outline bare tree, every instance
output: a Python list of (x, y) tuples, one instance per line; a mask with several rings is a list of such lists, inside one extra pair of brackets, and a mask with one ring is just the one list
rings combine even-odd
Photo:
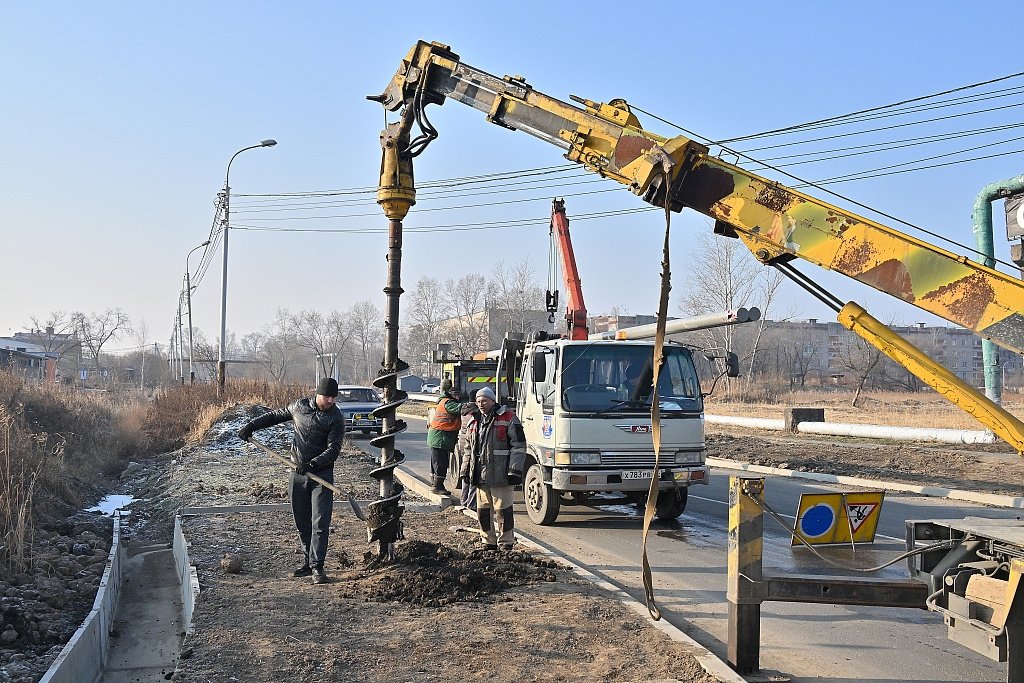
[(335, 368), (341, 368), (340, 359), (352, 335), (351, 326), (346, 316), (336, 311), (331, 311), (326, 317), (317, 310), (299, 311), (290, 317), (292, 338), (298, 347), (308, 349), (312, 354), (323, 376), (335, 376)]
[(858, 336), (850, 334), (844, 337), (843, 342), (836, 350), (836, 357), (837, 365), (851, 372), (855, 378), (856, 388), (851, 404), (854, 407), (859, 407), (858, 402), (865, 386), (872, 375), (880, 365), (885, 357), (880, 350), (871, 345)]
[(112, 339), (117, 338), (119, 334), (130, 331), (131, 327), (130, 320), (119, 308), (113, 309), (108, 308), (101, 314), (94, 313), (86, 315), (80, 312), (73, 313), (78, 335), (82, 343), (91, 356), (92, 366), (96, 368), (100, 368), (100, 355), (105, 344)]
[(509, 266), (500, 261), (494, 266), (488, 286), (488, 304), (490, 308), (500, 310), (506, 319), (506, 331), (522, 333), (531, 332), (529, 311), (539, 309), (544, 299), (544, 289), (537, 283), (535, 270), (528, 260), (525, 258)]
[(406, 299), (406, 308), (404, 319), (409, 322), (401, 328), (404, 338), (403, 355), (417, 374), (428, 377), (431, 373), (430, 360), (432, 351), (438, 342), (438, 323), (451, 314), (449, 303), (442, 290), (441, 285), (436, 279), (424, 276), (417, 281), (415, 287)]
[(364, 300), (357, 303), (348, 311), (347, 315), (352, 333), (353, 339), (360, 351), (360, 363), (358, 372), (367, 383), (372, 380), (375, 375), (371, 367), (371, 349), (378, 346), (380, 341), (383, 337), (383, 315), (380, 309), (369, 300)]
[(278, 308), (273, 321), (264, 326), (263, 330), (245, 335), (241, 342), (246, 357), (254, 363), (250, 367), (250, 374), (255, 378), (259, 369), (276, 381), (285, 381), (289, 372), (297, 363), (291, 317), (287, 310)]
[[(768, 315), (777, 304), (783, 276), (773, 269), (766, 269), (754, 259), (743, 243), (736, 239), (721, 237), (707, 231), (696, 236), (694, 251), (685, 270), (685, 284), (678, 306), (680, 312), (688, 317), (726, 311), (733, 311), (740, 307), (758, 306), (762, 312), (762, 318), (753, 334), (740, 334), (736, 326), (725, 326), (701, 331), (700, 336), (705, 346), (725, 348), (736, 352), (748, 367), (747, 384), (752, 374), (762, 336), (769, 321)], [(738, 348), (741, 338), (749, 339), (744, 348)]]
[(467, 358), (480, 351), (486, 350), (489, 340), (487, 320), (487, 282), (483, 275), (469, 274), (456, 279), (450, 278), (445, 281), (444, 288), (445, 296), (451, 304), (451, 318), (444, 322), (443, 341), (451, 343), (455, 354)]

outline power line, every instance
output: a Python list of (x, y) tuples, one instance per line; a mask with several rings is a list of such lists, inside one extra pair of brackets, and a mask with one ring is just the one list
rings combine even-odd
[(721, 145), (778, 134), (828, 122), (840, 120), (850, 117), (882, 110), (970, 89), (1003, 81), (1022, 76), (1024, 72), (1017, 72), (1005, 76), (970, 84), (931, 94), (912, 98), (893, 103), (873, 107), (845, 114), (761, 132), (753, 134), (721, 140), (714, 144)]

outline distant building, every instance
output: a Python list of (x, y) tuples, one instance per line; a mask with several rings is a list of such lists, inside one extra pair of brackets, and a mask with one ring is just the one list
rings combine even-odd
[(53, 327), (48, 327), (43, 330), (35, 330), (15, 333), (12, 339), (16, 342), (33, 345), (40, 348), (44, 352), (56, 359), (55, 380), (59, 382), (72, 382), (78, 379), (82, 361), (82, 347), (76, 333), (57, 333)]
[(526, 340), (538, 331), (551, 332), (553, 327), (547, 312), (539, 310), (515, 311), (493, 308), (486, 310), (442, 320), (435, 325), (435, 337), (439, 343), (452, 343), (452, 353), (470, 357), (474, 354), (500, 348), (507, 333), (520, 334)]
[[(761, 348), (762, 362), (772, 363), (770, 356), (774, 353), (774, 365), (778, 371), (786, 371), (818, 380), (822, 383), (845, 384), (850, 370), (847, 360), (851, 346), (860, 338), (837, 322), (821, 322), (813, 318), (802, 322), (767, 321), (765, 327), (770, 331)], [(982, 353), (982, 340), (972, 331), (964, 328), (928, 325), (922, 322), (911, 325), (894, 325), (888, 326), (973, 387), (984, 387), (984, 371)], [(1011, 378), (1020, 387), (1024, 367), (1021, 355), (999, 348), (1000, 366), (1008, 385)]]

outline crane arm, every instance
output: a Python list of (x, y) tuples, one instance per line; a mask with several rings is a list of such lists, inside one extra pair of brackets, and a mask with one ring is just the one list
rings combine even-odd
[(551, 239), (556, 245), (561, 261), (561, 270), (566, 291), (567, 305), (565, 316), (569, 338), (575, 340), (585, 340), (590, 336), (587, 327), (587, 311), (584, 301), (580, 277), (577, 268), (563, 200), (555, 199), (552, 204), (551, 225)]
[(446, 45), (421, 41), (409, 52), (383, 94), (373, 98), (392, 111), (414, 112), (418, 122), (436, 136), (426, 119), (425, 106), (452, 99), (484, 112), (488, 121), (513, 130), (521, 130), (563, 149), (567, 158), (600, 175), (617, 181), (651, 204), (681, 211), (685, 206), (716, 219), (716, 232), (740, 238), (760, 261), (771, 264), (799, 258), (843, 274), (979, 334), (1008, 349), (1024, 353), (1024, 284), (1018, 279), (709, 156), (708, 148), (683, 136), (666, 138), (644, 130), (624, 100), (602, 103), (576, 98), (582, 109), (535, 91), (521, 76), (500, 78), (463, 63)]

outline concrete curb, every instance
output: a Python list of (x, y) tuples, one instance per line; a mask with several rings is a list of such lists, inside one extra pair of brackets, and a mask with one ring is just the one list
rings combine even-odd
[(712, 467), (816, 481), (826, 483), (835, 483), (875, 489), (913, 493), (927, 496), (940, 497), (1006, 508), (1024, 508), (1024, 497), (1017, 497), (951, 489), (935, 486), (915, 485), (812, 472), (806, 472), (752, 464), (716, 458), (707, 458), (706, 464)]
[(127, 554), (120, 538), (120, 514), (115, 511), (111, 548), (92, 609), (40, 680), (40, 683), (77, 683), (98, 681), (103, 672), (109, 647), (110, 633), (121, 589), (122, 574), (127, 563)]

